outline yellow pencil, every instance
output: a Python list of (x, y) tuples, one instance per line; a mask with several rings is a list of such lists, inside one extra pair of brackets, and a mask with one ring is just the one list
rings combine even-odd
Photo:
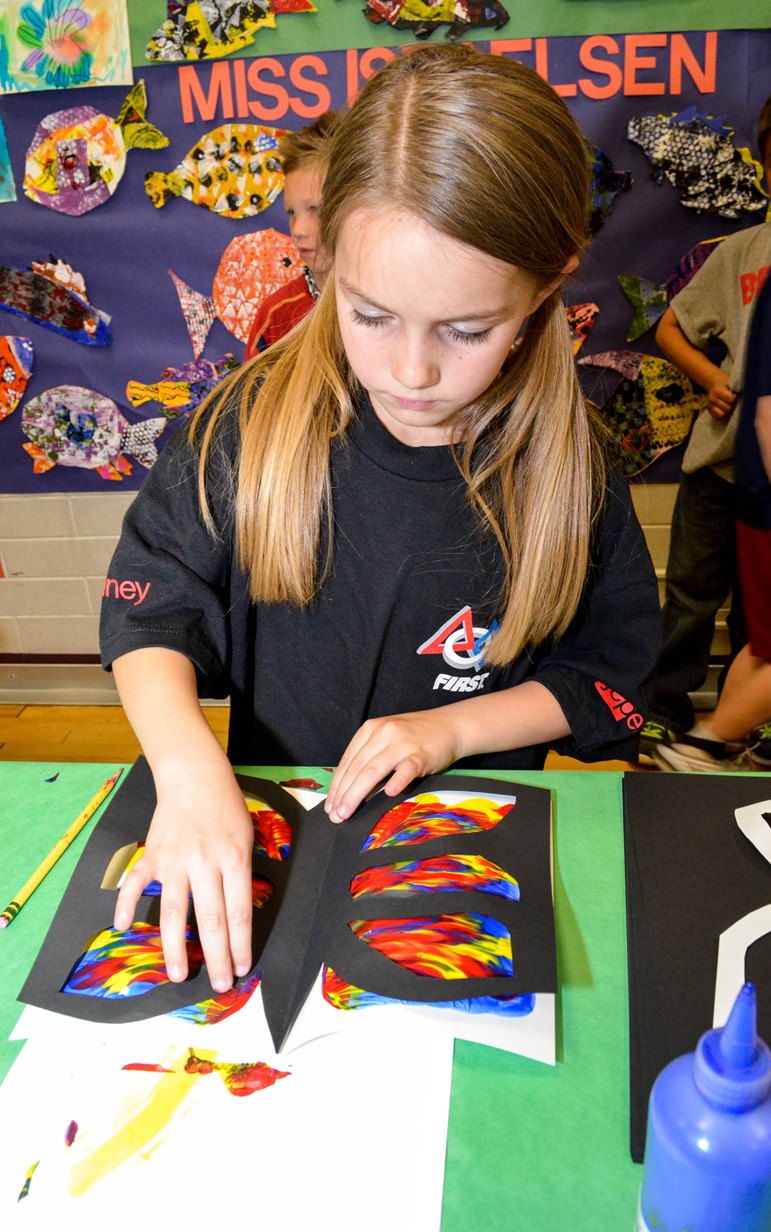
[(15, 917), (60, 857), (83, 828), (115, 786), (122, 772), (120, 769), (107, 780), (60, 839), (10, 903), (0, 915), (0, 928), (5, 928)]

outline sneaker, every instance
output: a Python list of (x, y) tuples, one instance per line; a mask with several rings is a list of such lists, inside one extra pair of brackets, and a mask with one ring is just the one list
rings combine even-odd
[(700, 737), (682, 734), (672, 744), (659, 744), (653, 751), (654, 762), (660, 770), (671, 772), (709, 772), (716, 773), (752, 771), (753, 768), (748, 751), (743, 746), (705, 739)]
[(654, 754), (656, 747), (661, 744), (669, 745), (678, 738), (679, 733), (664, 721), (649, 719), (640, 730), (638, 753), (638, 761), (645, 764), (656, 765)]
[(763, 767), (771, 767), (771, 722), (763, 723), (751, 733), (748, 749), (752, 761)]

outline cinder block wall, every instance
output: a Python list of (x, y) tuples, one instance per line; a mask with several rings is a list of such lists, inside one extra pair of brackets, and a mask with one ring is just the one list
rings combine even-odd
[[(105, 702), (117, 700), (111, 676), (101, 671), (95, 658), (98, 654), (98, 616), (101, 591), (122, 518), (135, 493), (108, 492), (96, 495), (0, 496), (0, 657), (0, 701)], [(645, 531), (662, 590), (671, 517), (676, 488), (674, 484), (632, 485), (635, 506)], [(725, 654), (728, 643), (723, 619), (719, 620), (714, 646), (716, 654)], [(83, 662), (83, 656), (92, 656), (94, 662)]]

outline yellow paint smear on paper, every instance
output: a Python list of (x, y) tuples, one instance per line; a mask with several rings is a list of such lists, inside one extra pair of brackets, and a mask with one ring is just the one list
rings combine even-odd
[[(162, 1074), (152, 1088), (137, 1106), (127, 1107), (115, 1132), (107, 1139), (85, 1154), (83, 1158), (73, 1164), (70, 1174), (69, 1193), (76, 1197), (81, 1196), (105, 1176), (135, 1155), (148, 1156), (159, 1145), (159, 1141), (170, 1128), (182, 1105), (202, 1075), (186, 1073), (184, 1067), (187, 1056), (187, 1052), (163, 1063), (175, 1072)], [(208, 1060), (217, 1059), (217, 1051), (200, 1051), (197, 1055)]]

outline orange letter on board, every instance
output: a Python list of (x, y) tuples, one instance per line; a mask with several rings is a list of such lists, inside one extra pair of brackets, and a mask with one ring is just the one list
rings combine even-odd
[(607, 98), (619, 92), (622, 86), (623, 76), (619, 66), (606, 60), (595, 58), (594, 53), (595, 49), (601, 49), (609, 54), (618, 55), (620, 50), (617, 41), (608, 36), (598, 35), (586, 39), (581, 45), (579, 53), (580, 62), (584, 68), (591, 72), (607, 77), (609, 82), (601, 87), (589, 78), (580, 78), (578, 84), (583, 94), (590, 98), (597, 99)]
[(178, 76), (183, 123), (192, 123), (198, 118), (210, 122), (215, 116), (218, 107), (221, 103), (222, 119), (232, 119), (234, 115), (230, 73), (231, 65), (224, 60), (213, 64), (210, 77), (208, 93), (204, 95), (196, 66), (180, 66)]
[(716, 31), (705, 33), (704, 56), (704, 65), (700, 65), (688, 43), (686, 34), (676, 33), (671, 35), (670, 60), (670, 93), (679, 95), (682, 91), (682, 69), (686, 68), (696, 88), (702, 93), (713, 93), (716, 85), (716, 68), (718, 35)]
[(328, 110), (331, 104), (331, 96), (327, 86), (312, 78), (305, 78), (302, 70), (306, 67), (315, 71), (318, 78), (328, 74), (327, 65), (320, 56), (307, 54), (296, 57), (290, 64), (289, 75), (292, 85), (303, 93), (313, 95), (317, 102), (310, 104), (305, 102), (296, 96), (292, 97), (292, 111), (303, 118), (317, 118)]
[(283, 87), (262, 79), (261, 75), (263, 71), (272, 73), (277, 77), (283, 77), (286, 71), (278, 60), (266, 57), (252, 62), (249, 66), (247, 74), (249, 85), (258, 94), (276, 100), (274, 107), (268, 107), (259, 102), (249, 102), (250, 113), (261, 121), (272, 122), (285, 116), (289, 108), (289, 95)]
[[(546, 38), (536, 38), (535, 43), (535, 70), (545, 80), (549, 83), (548, 58), (548, 44)], [(557, 94), (566, 97), (576, 96), (577, 88), (573, 83), (569, 85), (550, 83)]]
[(648, 95), (660, 95), (666, 92), (665, 82), (638, 82), (637, 72), (657, 68), (657, 60), (655, 56), (640, 56), (639, 51), (646, 47), (662, 47), (667, 45), (668, 35), (664, 33), (658, 34), (634, 35), (625, 35), (624, 94), (629, 96)]

